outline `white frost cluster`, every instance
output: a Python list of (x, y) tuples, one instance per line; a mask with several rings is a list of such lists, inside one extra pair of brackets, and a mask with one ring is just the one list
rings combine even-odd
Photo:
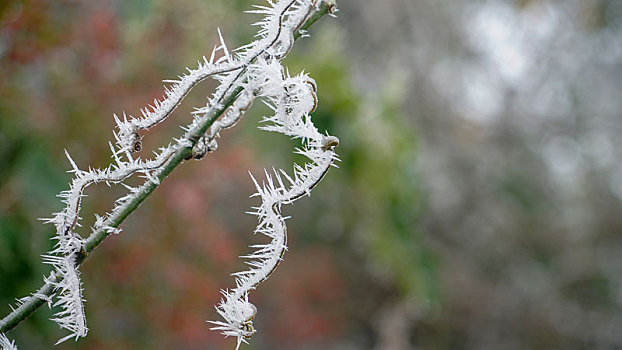
[[(286, 226), (280, 212), (281, 204), (290, 203), (308, 193), (323, 176), (336, 159), (333, 148), (337, 143), (337, 138), (321, 135), (313, 125), (309, 116), (317, 104), (315, 82), (305, 74), (290, 78), (279, 62), (290, 50), (294, 41), (294, 35), (324, 0), (267, 0), (267, 5), (256, 6), (251, 12), (262, 15), (256, 41), (231, 51), (227, 47), (219, 30), (220, 43), (213, 50), (210, 58), (203, 57), (196, 69), (189, 69), (175, 80), (166, 80), (164, 98), (141, 110), (141, 117), (113, 115), (118, 130), (114, 132), (115, 144), (109, 143), (112, 154), (113, 162), (105, 168), (80, 169), (66, 151), (74, 176), (69, 188), (58, 195), (66, 206), (50, 218), (42, 219), (56, 228), (54, 248), (43, 257), (43, 262), (55, 268), (50, 276), (44, 278), (45, 283), (54, 289), (54, 297), (36, 293), (19, 301), (18, 307), (34, 298), (46, 301), (49, 307), (59, 307), (52, 320), (70, 333), (57, 342), (84, 337), (88, 332), (84, 307), (83, 287), (78, 267), (93, 247), (88, 244), (91, 238), (99, 239), (102, 234), (119, 234), (118, 224), (137, 199), (159, 184), (165, 173), (165, 167), (172, 157), (185, 149), (192, 148), (192, 158), (198, 159), (217, 148), (216, 140), (220, 131), (235, 125), (258, 96), (266, 98), (266, 103), (275, 111), (274, 116), (265, 118), (262, 129), (279, 132), (302, 141), (302, 148), (295, 151), (311, 159), (304, 167), (295, 165), (293, 177), (288, 176), (284, 171), (274, 171), (274, 178), (267, 176), (267, 183), (260, 187), (254, 179), (263, 202), (253, 213), (259, 217), (259, 227), (255, 230), (273, 239), (270, 243), (254, 247), (256, 251), (249, 256), (251, 269), (236, 274), (236, 288), (223, 292), (224, 298), (217, 310), (226, 322), (215, 322), (225, 335), (238, 337), (238, 345), (253, 334), (252, 321), (257, 309), (248, 301), (248, 292), (271, 273), (281, 259), (286, 247)], [(142, 149), (142, 133), (168, 118), (194, 86), (209, 77), (220, 83), (205, 106), (195, 109), (193, 121), (183, 129), (184, 135), (167, 146), (159, 148), (151, 159), (143, 159), (134, 154)], [(85, 239), (75, 231), (81, 226), (80, 208), (85, 191), (91, 184), (123, 185), (129, 192), (116, 201), (111, 211), (102, 216), (96, 214), (90, 237)], [(136, 174), (145, 179), (144, 184), (136, 188), (126, 185), (125, 180)], [(0, 333), (0, 344), (3, 350), (15, 348), (4, 335)], [(234, 91), (239, 92), (226, 111), (219, 113)], [(205, 131), (206, 121), (221, 116)]]
[(14, 341), (11, 342), (4, 334), (0, 333), (0, 350), (17, 350), (17, 348)]

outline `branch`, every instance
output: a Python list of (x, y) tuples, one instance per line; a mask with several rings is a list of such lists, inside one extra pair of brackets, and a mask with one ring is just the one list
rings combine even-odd
[[(208, 130), (236, 101), (244, 89), (241, 83), (247, 80), (247, 66), (246, 64), (228, 85), (222, 90), (219, 99), (204, 114), (201, 118), (197, 118), (184, 137), (187, 143), (178, 143), (179, 147), (166, 157), (162, 166), (157, 168), (144, 184), (134, 191), (132, 196), (117, 209), (85, 239), (80, 250), (76, 252), (74, 263), (75, 268), (81, 265), (97, 246), (108, 236), (131, 214), (137, 209), (140, 205), (179, 164), (196, 156), (193, 150), (199, 141)], [(44, 277), (44, 284), (29, 297), (22, 299), (14, 310), (0, 321), (0, 334), (11, 330), (45, 304), (51, 305), (51, 297), (59, 291), (57, 286), (62, 277), (52, 271), (49, 276)], [(304, 36), (309, 27), (325, 14), (333, 14), (336, 10), (335, 0), (322, 0), (319, 6), (309, 13), (305, 20), (296, 30), (293, 36), (294, 40)], [(165, 117), (169, 115), (178, 104), (171, 106), (165, 106)], [(258, 53), (252, 60), (258, 58)], [(186, 91), (181, 98), (185, 97)], [(159, 107), (155, 106), (154, 110)]]

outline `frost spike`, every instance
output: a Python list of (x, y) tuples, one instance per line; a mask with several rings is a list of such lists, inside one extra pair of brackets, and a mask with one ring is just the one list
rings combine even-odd
[(71, 157), (66, 149), (64, 149), (65, 154), (71, 165), (73, 169), (73, 172), (77, 174), (80, 173), (80, 169), (79, 169), (74, 161)]

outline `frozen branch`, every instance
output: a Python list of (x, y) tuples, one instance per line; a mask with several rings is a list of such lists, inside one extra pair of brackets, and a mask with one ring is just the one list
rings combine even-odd
[[(95, 248), (111, 233), (120, 233), (119, 226), (159, 185), (184, 160), (202, 158), (205, 153), (215, 150), (219, 131), (235, 125), (257, 96), (272, 98), (280, 94), (274, 84), (280, 79), (289, 85), (282, 88), (301, 88), (289, 78), (284, 79), (279, 61), (289, 52), (295, 39), (306, 34), (306, 29), (324, 14), (333, 14), (336, 10), (334, 1), (324, 0), (270, 0), (267, 6), (257, 6), (253, 12), (265, 15), (257, 24), (260, 28), (257, 41), (232, 51), (228, 50), (219, 31), (220, 45), (215, 48), (210, 59), (204, 58), (195, 69), (173, 81), (167, 81), (173, 85), (165, 88), (165, 98), (140, 111), (143, 117), (136, 118), (124, 115), (122, 120), (115, 115), (118, 131), (114, 135), (117, 143), (110, 145), (114, 162), (106, 168), (81, 170), (67, 153), (74, 177), (68, 190), (58, 195), (67, 206), (51, 218), (43, 220), (56, 226), (55, 247), (43, 257), (44, 262), (53, 266), (54, 270), (44, 278), (44, 285), (30, 296), (19, 300), (17, 307), (0, 322), (0, 343), (4, 348), (10, 345), (3, 333), (9, 331), (43, 305), (61, 308), (53, 320), (71, 333), (58, 342), (86, 336), (87, 332), (79, 267)], [(186, 127), (183, 136), (157, 152), (154, 158), (144, 160), (132, 155), (142, 148), (140, 133), (165, 120), (181, 103), (190, 90), (209, 76), (220, 83), (206, 106), (196, 110), (192, 123)], [(281, 203), (290, 202), (309, 191), (325, 172), (316, 173), (314, 166), (323, 166), (327, 169), (334, 157), (331, 148), (320, 142), (335, 144), (335, 138), (314, 135), (311, 139), (309, 129), (299, 135), (289, 134), (303, 139), (303, 153), (313, 161), (311, 166), (297, 169), (294, 180), (292, 189), (273, 200), (272, 214), (277, 215)], [(110, 185), (121, 184), (128, 188), (128, 194), (118, 199), (110, 212), (96, 218), (96, 223), (86, 239), (74, 231), (79, 227), (81, 202), (86, 187), (99, 183)], [(126, 179), (137, 174), (145, 179), (143, 185), (133, 188), (123, 184)], [(311, 125), (307, 114), (310, 110), (304, 104), (296, 114), (307, 128)], [(280, 120), (272, 119), (273, 127), (278, 127)], [(218, 52), (222, 52), (222, 57), (215, 61)], [(289, 106), (296, 105), (296, 96)], [(317, 101), (313, 90), (312, 100)], [(275, 80), (274, 72), (279, 72)]]

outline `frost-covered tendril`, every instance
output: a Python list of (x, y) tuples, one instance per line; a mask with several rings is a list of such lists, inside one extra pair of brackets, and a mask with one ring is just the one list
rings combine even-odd
[[(56, 301), (50, 304), (54, 307), (58, 306), (62, 309), (56, 313), (53, 319), (60, 327), (71, 331), (69, 335), (60, 339), (59, 343), (73, 337), (77, 338), (86, 336), (88, 332), (84, 310), (83, 288), (76, 260), (83, 250), (84, 239), (73, 230), (79, 225), (81, 204), (84, 191), (90, 185), (103, 182), (109, 185), (122, 183), (127, 178), (136, 173), (141, 173), (148, 181), (159, 182), (152, 172), (161, 167), (170, 157), (178, 147), (188, 143), (177, 142), (176, 147), (172, 146), (161, 149), (153, 159), (148, 160), (134, 159), (129, 152), (124, 151), (126, 160), (122, 159), (119, 153), (124, 149), (110, 145), (115, 162), (108, 167), (103, 169), (80, 170), (71, 157), (66, 153), (75, 176), (70, 185), (70, 189), (59, 194), (62, 201), (66, 206), (63, 210), (55, 214), (52, 218), (42, 219), (44, 222), (52, 224), (56, 227), (56, 235), (52, 238), (57, 241), (53, 250), (43, 257), (43, 262), (54, 266), (54, 275), (50, 278), (45, 278), (46, 283), (53, 285), (56, 291)], [(103, 229), (111, 233), (120, 233), (118, 228), (106, 225), (105, 219), (115, 215), (136, 194), (138, 189), (125, 185), (130, 192), (116, 201), (115, 206), (111, 212), (102, 217), (96, 215), (96, 220), (93, 230)]]
[[(281, 214), (281, 206), (295, 201), (311, 191), (324, 176), (337, 159), (333, 148), (339, 144), (336, 137), (320, 134), (313, 124), (309, 115), (317, 106), (316, 83), (305, 74), (292, 77), (284, 76), (283, 71), (266, 78), (259, 90), (261, 96), (267, 99), (266, 104), (275, 112), (273, 116), (264, 118), (261, 129), (281, 133), (301, 141), (302, 147), (294, 152), (306, 156), (310, 162), (302, 166), (294, 165), (294, 172), (292, 177), (282, 170), (274, 170), (271, 175), (266, 171), (266, 181), (262, 186), (251, 176), (258, 192), (254, 195), (261, 197), (263, 203), (250, 214), (258, 216), (259, 223), (255, 231), (271, 238), (269, 243), (251, 246), (257, 250), (243, 258), (251, 260), (246, 262), (251, 268), (245, 271), (234, 273), (236, 287), (230, 290), (222, 290), (223, 297), (216, 310), (225, 321), (211, 321), (216, 326), (211, 329), (222, 331), (223, 335), (237, 337), (237, 348), (255, 333), (252, 322), (257, 312), (255, 306), (248, 301), (248, 294), (260, 283), (268, 278), (282, 259), (287, 246), (287, 230), (284, 218)], [(269, 72), (281, 67), (277, 60), (260, 63), (270, 67), (261, 67), (262, 71)]]

